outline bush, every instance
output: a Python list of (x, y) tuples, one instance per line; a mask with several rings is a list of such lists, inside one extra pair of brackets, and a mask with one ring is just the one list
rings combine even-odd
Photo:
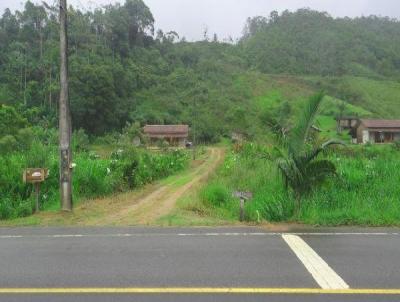
[(396, 140), (393, 144), (393, 146), (394, 150), (399, 151), (400, 151), (400, 140)]
[(29, 199), (28, 201), (21, 202), (18, 206), (16, 210), (18, 218), (19, 217), (26, 217), (31, 215), (33, 211), (32, 208), (32, 203)]
[[(73, 178), (73, 192), (75, 201), (84, 198), (93, 198), (132, 188), (138, 187), (176, 172), (185, 168), (188, 162), (188, 154), (184, 151), (170, 151), (163, 153), (150, 153), (144, 150), (134, 148), (130, 146), (123, 150), (118, 150), (112, 153), (111, 159), (101, 159), (93, 156), (87, 152), (78, 152), (74, 154), (73, 160), (76, 165)], [(41, 138), (33, 141), (29, 149), (23, 152), (15, 152), (0, 156), (0, 166), (3, 170), (0, 174), (0, 219), (4, 219), (27, 216), (32, 214), (33, 185), (29, 184), (24, 184), (21, 179), (23, 170), (28, 167), (49, 169), (49, 176), (41, 186), (41, 209), (58, 208), (59, 197), (58, 186), (59, 156), (57, 146), (45, 144), (42, 140), (46, 137), (45, 132), (41, 132)], [(82, 131), (78, 136), (85, 137)]]
[(83, 129), (79, 129), (79, 130), (74, 132), (72, 138), (72, 149), (76, 151), (87, 151), (89, 146), (89, 138), (85, 131)]
[(34, 134), (32, 129), (30, 128), (24, 128), (19, 130), (16, 136), (20, 150), (28, 150), (34, 140)]
[(272, 186), (262, 188), (257, 192), (255, 194), (253, 200), (247, 203), (245, 209), (246, 220), (251, 221), (258, 221), (262, 219), (275, 222), (287, 220), (292, 216), (294, 208), (293, 206), (294, 204), (292, 199), (288, 193), (284, 190), (283, 186), (275, 186), (271, 184)]
[(6, 199), (4, 199), (0, 201), (0, 220), (12, 218), (16, 216), (16, 212), (12, 205), (11, 204), (10, 200)]
[(216, 207), (220, 207), (227, 204), (232, 198), (228, 189), (224, 186), (220, 184), (210, 183), (212, 184), (207, 185), (201, 192), (201, 198), (203, 202), (203, 203)]
[(1, 138), (0, 139), (0, 154), (5, 154), (9, 153), (13, 151), (17, 148), (17, 141), (14, 136), (10, 135), (6, 135)]
[(110, 176), (107, 172), (110, 165), (110, 161), (102, 159), (91, 159), (89, 154), (81, 153), (75, 158), (76, 167), (74, 168), (73, 185), (74, 194), (76, 198), (87, 198), (107, 195), (115, 191), (116, 187), (115, 182), (111, 181)]
[(119, 150), (112, 154), (111, 170), (122, 178), (127, 185), (131, 188), (137, 187), (169, 175), (186, 167), (188, 160), (188, 155), (183, 151), (167, 151), (163, 153), (149, 153), (131, 146), (123, 150)]

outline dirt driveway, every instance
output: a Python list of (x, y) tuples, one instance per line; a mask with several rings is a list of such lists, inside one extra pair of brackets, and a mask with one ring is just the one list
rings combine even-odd
[(207, 153), (200, 159), (192, 162), (190, 168), (183, 172), (156, 183), (147, 186), (138, 190), (119, 194), (103, 198), (86, 201), (76, 206), (73, 213), (47, 212), (43, 212), (28, 218), (14, 221), (8, 221), (5, 225), (43, 225), (47, 226), (66, 225), (105, 226), (152, 225), (159, 218), (171, 212), (174, 208), (177, 200), (189, 192), (195, 186), (208, 178), (208, 177), (222, 161), (224, 156), (224, 149), (215, 147), (207, 149)]

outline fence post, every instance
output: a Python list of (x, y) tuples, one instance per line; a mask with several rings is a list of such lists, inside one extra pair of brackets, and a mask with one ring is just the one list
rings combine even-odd
[(240, 221), (241, 223), (244, 219), (244, 206), (245, 202), (244, 198), (240, 198)]

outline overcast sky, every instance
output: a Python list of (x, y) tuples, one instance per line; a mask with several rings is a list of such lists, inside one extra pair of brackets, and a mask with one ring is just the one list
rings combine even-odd
[[(156, 20), (156, 28), (160, 28), (165, 31), (174, 30), (189, 40), (196, 40), (202, 38), (204, 29), (207, 27), (210, 34), (216, 33), (221, 40), (230, 36), (236, 38), (240, 36), (247, 17), (261, 15), (267, 16), (271, 11), (276, 10), (280, 12), (286, 9), (292, 10), (307, 7), (321, 11), (326, 11), (332, 15), (340, 17), (347, 16), (366, 16), (371, 14), (390, 17), (400, 19), (400, 0), (144, 0), (151, 10)], [(83, 9), (87, 9), (92, 8), (106, 4), (118, 2), (123, 3), (125, 0), (68, 0), (68, 3)], [(21, 0), (0, 0), (0, 11), (2, 12), (7, 7), (14, 9), (20, 9), (25, 1)], [(48, 4), (56, 0), (47, 0)], [(35, 0), (33, 2), (40, 2), (39, 0)]]

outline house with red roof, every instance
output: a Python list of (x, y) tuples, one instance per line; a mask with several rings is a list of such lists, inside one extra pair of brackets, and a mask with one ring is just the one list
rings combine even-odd
[(188, 138), (189, 132), (189, 125), (146, 125), (143, 129), (144, 134), (146, 135), (149, 140), (149, 144), (152, 146), (156, 146), (161, 141), (166, 141), (170, 146), (185, 147)]
[(397, 140), (400, 140), (400, 120), (394, 120), (372, 119), (360, 119), (354, 129), (353, 133), (353, 137), (359, 144), (372, 143), (391, 143)]

